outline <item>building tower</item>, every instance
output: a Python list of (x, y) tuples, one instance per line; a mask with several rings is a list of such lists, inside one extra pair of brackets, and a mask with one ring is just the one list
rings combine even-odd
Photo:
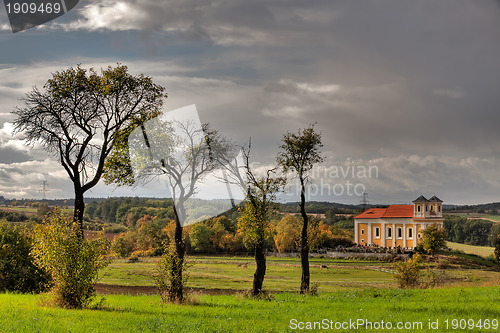
[(414, 208), (414, 217), (423, 218), (428, 217), (429, 204), (429, 200), (422, 195), (417, 198), (418, 199), (413, 200)]
[(430, 215), (433, 217), (442, 217), (442, 202), (444, 202), (437, 197), (435, 195), (429, 199), (429, 205)]

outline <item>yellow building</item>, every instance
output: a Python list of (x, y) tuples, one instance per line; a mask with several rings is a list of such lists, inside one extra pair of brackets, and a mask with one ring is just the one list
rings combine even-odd
[(391, 205), (386, 208), (371, 208), (360, 214), (354, 217), (355, 225), (355, 241), (358, 245), (375, 246), (394, 248), (398, 247), (412, 249), (417, 246), (422, 236), (422, 231), (431, 225), (436, 224), (441, 227), (443, 226), (442, 207), (442, 200), (434, 196), (429, 199), (422, 196), (413, 201), (413, 205)]

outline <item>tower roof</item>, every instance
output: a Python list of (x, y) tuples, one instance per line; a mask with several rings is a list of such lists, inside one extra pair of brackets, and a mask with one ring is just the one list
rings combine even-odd
[(412, 201), (413, 203), (428, 202), (430, 201), (422, 195), (420, 196), (416, 199)]
[(428, 200), (431, 202), (444, 202), (436, 196), (435, 195)]

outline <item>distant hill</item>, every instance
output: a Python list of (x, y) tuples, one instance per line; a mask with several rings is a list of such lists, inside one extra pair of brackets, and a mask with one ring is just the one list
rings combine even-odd
[(453, 206), (452, 208), (448, 209), (450, 212), (463, 213), (482, 213), (487, 214), (496, 215), (500, 214), (500, 202), (495, 202), (493, 203), (483, 204), (471, 205)]
[[(318, 214), (325, 214), (330, 210), (336, 214), (354, 214), (360, 212), (363, 208), (359, 205), (345, 204), (330, 202), (311, 201), (306, 203), (306, 210), (311, 213)], [(494, 215), (500, 214), (500, 202), (471, 205), (460, 205), (444, 204), (442, 210), (455, 213), (482, 213)], [(63, 206), (72, 207), (74, 198), (64, 199), (47, 199), (43, 200), (39, 199), (7, 199), (0, 195), (0, 205), (10, 205), (14, 202), (21, 206), (26, 204), (29, 205), (36, 202), (44, 202), (51, 206)], [(99, 198), (95, 197), (93, 198), (85, 198), (85, 203), (89, 204), (93, 202), (101, 202), (110, 199), (114, 199), (119, 201), (126, 198), (131, 198), (157, 200), (170, 200), (169, 198), (143, 197), (139, 198), (135, 197), (119, 197)], [(280, 211), (288, 213), (299, 213), (299, 202), (279, 203)], [(364, 208), (381, 207), (387, 207), (387, 205), (369, 205)]]
[[(330, 209), (335, 214), (353, 214), (359, 212), (362, 208), (358, 205), (353, 205), (337, 203), (327, 202), (323, 202), (311, 201), (306, 203), (306, 212), (314, 214), (326, 214)], [(286, 203), (279, 203), (279, 211), (287, 213), (299, 213), (299, 202), (290, 202)]]

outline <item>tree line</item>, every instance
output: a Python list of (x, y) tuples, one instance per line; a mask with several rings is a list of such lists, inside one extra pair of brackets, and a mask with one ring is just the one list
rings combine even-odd
[[(186, 245), (186, 254), (249, 254), (252, 250), (252, 245), (244, 241), (244, 231), (237, 223), (225, 216), (213, 218), (185, 227), (183, 238)], [(173, 237), (174, 226), (171, 220), (168, 224), (152, 215), (145, 215), (136, 221), (136, 225), (129, 230), (118, 235), (112, 240), (112, 249), (119, 257), (142, 256), (158, 256), (164, 254), (164, 244), (168, 243)], [(276, 253), (298, 252), (300, 243), (300, 219), (292, 214), (270, 219), (269, 231), (264, 240), (264, 251)], [(311, 225), (308, 230), (310, 247), (312, 251), (334, 249), (340, 246), (347, 247), (352, 246), (353, 228), (345, 228), (346, 224), (329, 225), (324, 221), (311, 216)]]
[(444, 219), (443, 226), (446, 231), (448, 240), (452, 242), (481, 246), (494, 246), (495, 240), (500, 233), (500, 223), (496, 223), (491, 221), (479, 219), (468, 219), (463, 217), (447, 215)]

